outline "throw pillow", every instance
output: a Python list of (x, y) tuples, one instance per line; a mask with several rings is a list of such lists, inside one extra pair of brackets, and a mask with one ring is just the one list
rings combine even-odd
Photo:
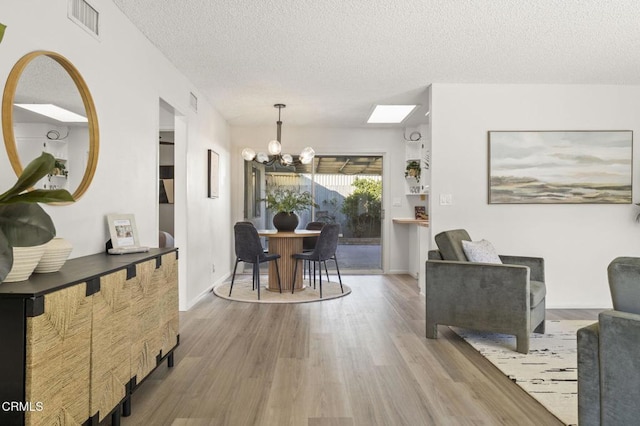
[(501, 264), (502, 262), (498, 254), (492, 244), (488, 241), (483, 239), (483, 240), (473, 242), (471, 241), (462, 241), (463, 250), (468, 260), (472, 262), (491, 263)]

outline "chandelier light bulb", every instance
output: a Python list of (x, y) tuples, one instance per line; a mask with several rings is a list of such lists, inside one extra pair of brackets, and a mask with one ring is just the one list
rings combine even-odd
[(256, 160), (261, 163), (265, 163), (269, 161), (269, 158), (267, 154), (263, 152), (259, 152), (256, 157)]
[(302, 150), (302, 151), (300, 155), (300, 161), (304, 164), (310, 164), (313, 159), (315, 155), (315, 151), (311, 147), (307, 147)]
[(284, 154), (282, 157), (282, 164), (285, 165), (289, 165), (293, 163), (293, 159), (291, 155), (289, 154)]
[(268, 151), (270, 155), (277, 155), (281, 153), (281, 143), (277, 140), (271, 140), (268, 144)]
[(241, 154), (244, 160), (247, 161), (251, 161), (256, 157), (256, 153), (253, 149), (249, 148), (244, 148), (246, 149), (243, 149)]

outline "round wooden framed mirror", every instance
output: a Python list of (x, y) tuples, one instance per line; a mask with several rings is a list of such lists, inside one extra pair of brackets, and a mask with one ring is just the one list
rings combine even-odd
[[(18, 176), (22, 173), (23, 167), (44, 151), (52, 154), (56, 159), (56, 167), (53, 173), (34, 186), (43, 189), (67, 189), (77, 201), (86, 191), (94, 176), (98, 160), (99, 146), (99, 134), (96, 110), (89, 89), (79, 72), (71, 62), (60, 54), (49, 51), (34, 51), (22, 57), (13, 67), (8, 77), (2, 98), (2, 127), (5, 145), (12, 168)], [(62, 112), (63, 116), (55, 115)]]

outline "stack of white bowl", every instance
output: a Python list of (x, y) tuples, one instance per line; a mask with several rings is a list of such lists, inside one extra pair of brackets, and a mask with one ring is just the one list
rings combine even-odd
[(59, 271), (66, 261), (72, 250), (72, 246), (70, 242), (63, 238), (56, 237), (54, 238), (44, 245), (45, 249), (44, 254), (35, 268), (34, 273), (47, 273)]

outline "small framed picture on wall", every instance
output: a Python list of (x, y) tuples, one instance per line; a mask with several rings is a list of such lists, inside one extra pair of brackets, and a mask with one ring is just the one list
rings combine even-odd
[(208, 198), (218, 198), (219, 194), (219, 155), (215, 151), (208, 149)]

